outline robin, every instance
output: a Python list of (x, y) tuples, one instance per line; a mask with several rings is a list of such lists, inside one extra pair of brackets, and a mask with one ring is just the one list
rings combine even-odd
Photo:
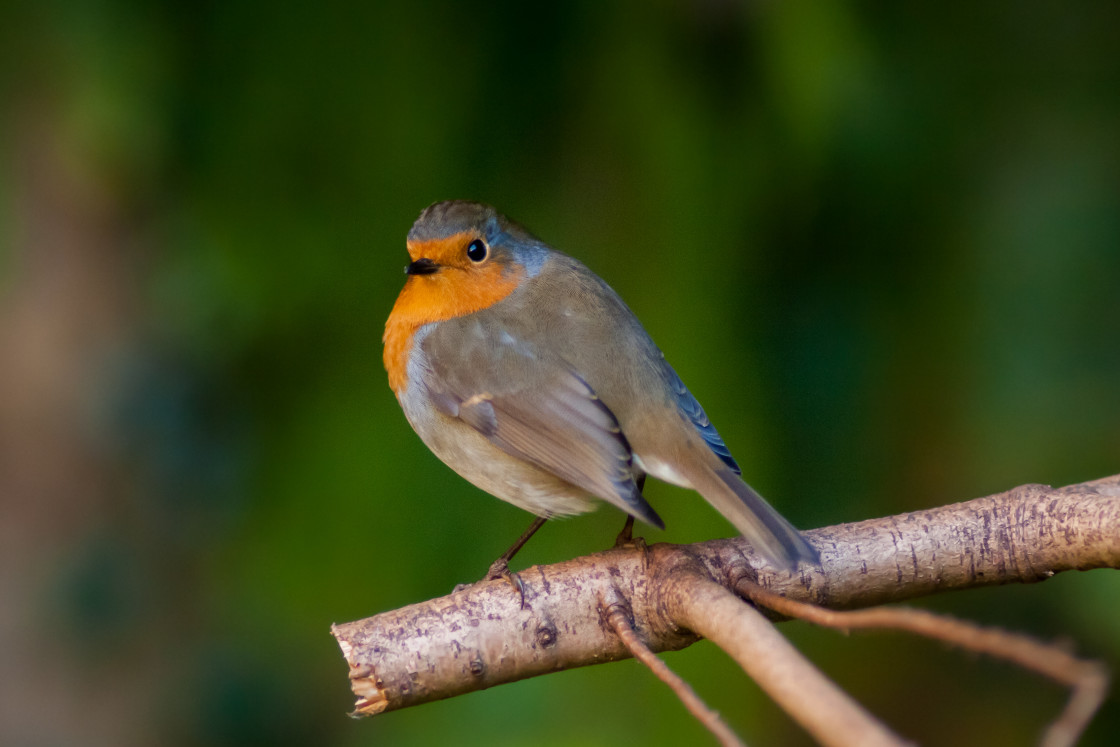
[(520, 543), (548, 518), (589, 512), (598, 498), (653, 526), (664, 528), (663, 523), (640, 490), (646, 475), (696, 491), (729, 520), (759, 553), (780, 569), (795, 570), (800, 562), (817, 564), (819, 555), (797, 530), (741, 479), (738, 465), (703, 410), (630, 309), (606, 283), (577, 260), (555, 250), (488, 205), (466, 201), (444, 201), (425, 208), (407, 235), (408, 277), (388, 319), (384, 335), (384, 361), (391, 386), (408, 420), (422, 440), (440, 459), (474, 485), (539, 517)]

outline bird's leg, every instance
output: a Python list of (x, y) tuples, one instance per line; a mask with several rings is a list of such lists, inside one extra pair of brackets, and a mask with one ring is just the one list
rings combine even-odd
[(616, 548), (621, 547), (632, 542), (633, 536), (633, 528), (635, 520), (633, 516), (627, 515), (624, 526), (617, 536), (614, 545)]
[(543, 516), (538, 516), (521, 536), (496, 560), (492, 563), (485, 579), (488, 580), (511, 576), (508, 567), (508, 563), (523, 547), (527, 542), (544, 524), (549, 517)]
[[(524, 533), (496, 560), (492, 563), (486, 574), (479, 582), (504, 578), (520, 593), (522, 610), (525, 608), (525, 592), (523, 583), (517, 573), (509, 570), (508, 565), (510, 561), (522, 548), (533, 535), (544, 525), (548, 517), (537, 516)], [(468, 588), (471, 584), (458, 584), (452, 592), (457, 592)]]
[[(635, 520), (633, 516), (628, 514), (624, 526), (617, 536), (614, 545), (615, 548), (621, 547), (634, 542), (633, 533), (633, 528)], [(634, 479), (640, 493), (644, 488), (645, 476), (643, 474)]]

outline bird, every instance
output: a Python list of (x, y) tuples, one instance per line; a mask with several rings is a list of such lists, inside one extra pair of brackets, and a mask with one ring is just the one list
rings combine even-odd
[(779, 570), (796, 571), (801, 564), (818, 565), (818, 550), (742, 479), (740, 468), (703, 409), (634, 314), (613, 289), (577, 259), (556, 250), (487, 204), (462, 200), (438, 201), (423, 210), (407, 234), (407, 278), (388, 318), (384, 334), (384, 362), (390, 384), (409, 424), (437, 457), (476, 487), (540, 517), (528, 533), (550, 518), (590, 512), (601, 500), (660, 530), (665, 524), (641, 493), (646, 475), (698, 492), (743, 535), (753, 548)]

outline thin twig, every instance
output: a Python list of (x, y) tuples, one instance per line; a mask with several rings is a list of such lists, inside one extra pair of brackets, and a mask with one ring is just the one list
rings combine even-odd
[(687, 683), (660, 659), (639, 639), (632, 626), (625, 608), (620, 604), (607, 605), (601, 598), (600, 603), (608, 623), (625, 646), (634, 657), (644, 664), (675, 693), (690, 713), (726, 747), (745, 747), (745, 745), (720, 717), (718, 713), (707, 706)]
[(1105, 697), (1108, 685), (1108, 673), (1099, 662), (1080, 659), (1054, 645), (1041, 642), (1022, 634), (972, 623), (947, 616), (911, 608), (885, 607), (854, 611), (834, 611), (786, 598), (743, 578), (735, 582), (736, 591), (752, 601), (786, 616), (845, 631), (856, 629), (894, 629), (907, 631), (969, 650), (1009, 661), (1036, 672), (1071, 688), (1071, 697), (1059, 718), (1048, 727), (1041, 743), (1045, 747), (1065, 747), (1076, 743)]

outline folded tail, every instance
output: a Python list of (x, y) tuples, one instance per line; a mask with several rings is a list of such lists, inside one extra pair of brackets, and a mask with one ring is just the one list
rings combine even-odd
[(762, 554), (774, 565), (785, 570), (796, 570), (800, 563), (819, 565), (819, 554), (798, 531), (732, 470), (723, 466), (713, 469), (704, 469), (702, 474), (688, 476), (693, 485), (723, 516), (729, 520), (750, 543), (754, 549)]

